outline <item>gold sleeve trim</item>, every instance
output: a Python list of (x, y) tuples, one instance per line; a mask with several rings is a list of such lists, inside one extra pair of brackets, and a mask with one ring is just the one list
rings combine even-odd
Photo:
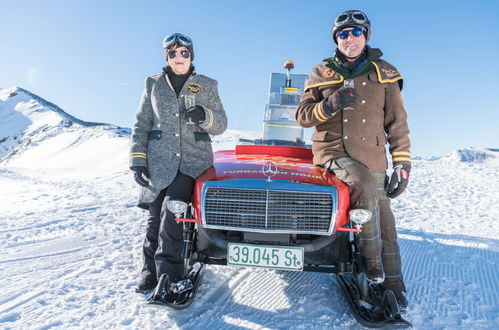
[(329, 119), (322, 113), (321, 107), (322, 101), (317, 103), (316, 103), (313, 109), (313, 113), (318, 120), (322, 122), (323, 122)]
[(409, 162), (411, 161), (410, 157), (395, 157), (391, 160), (394, 162), (401, 161), (405, 161)]
[(131, 152), (130, 158), (142, 158), (147, 159), (147, 155), (145, 153), (137, 152), (133, 152), (132, 154)]
[(202, 126), (200, 124), (200, 127), (204, 129), (208, 129), (212, 127), (214, 122), (214, 117), (213, 112), (209, 109), (207, 108), (205, 109), (209, 119), (207, 124)]
[(392, 155), (395, 156), (410, 156), (410, 153), (408, 152), (403, 152), (399, 151), (397, 152), (393, 152)]
[(318, 83), (306, 86), (305, 89), (305, 91), (311, 88), (323, 86), (338, 84), (343, 82), (344, 81), (344, 77), (340, 75), (339, 74), (340, 78), (339, 80), (335, 80)]
[(373, 61), (371, 63), (374, 65), (377, 73), (378, 78), (380, 83), (388, 83), (395, 82), (403, 78), (399, 75), (398, 77), (391, 79), (382, 79), (381, 73), (378, 65)]

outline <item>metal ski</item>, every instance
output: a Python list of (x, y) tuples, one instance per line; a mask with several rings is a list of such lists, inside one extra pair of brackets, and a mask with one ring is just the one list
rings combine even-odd
[(369, 285), (369, 293), (371, 297), (371, 303), (367, 303), (362, 299), (362, 295), (353, 275), (349, 274), (337, 274), (337, 281), (342, 290), (349, 305), (352, 313), (358, 322), (367, 327), (374, 328), (388, 327), (399, 328), (413, 326), (409, 322), (402, 317), (401, 312), (396, 300), (395, 296), (392, 291), (388, 290), (384, 291), (380, 289), (378, 285)]
[[(191, 280), (192, 284), (192, 289), (182, 292), (178, 293), (178, 298), (173, 302), (168, 302), (160, 300), (154, 299), (154, 292), (148, 300), (148, 303), (151, 304), (160, 305), (180, 310), (188, 308), (192, 303), (194, 299), (203, 277), (205, 269), (205, 264), (197, 263), (193, 265), (192, 269), (185, 278)], [(161, 282), (157, 284), (161, 287), (162, 283)]]

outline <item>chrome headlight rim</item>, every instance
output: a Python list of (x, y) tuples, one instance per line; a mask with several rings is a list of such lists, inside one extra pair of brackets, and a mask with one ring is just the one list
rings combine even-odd
[(361, 225), (366, 223), (372, 219), (372, 213), (370, 210), (364, 209), (353, 209), (349, 211), (350, 220), (356, 224)]
[(188, 205), (189, 204), (185, 202), (180, 200), (169, 200), (167, 203), (167, 207), (168, 211), (169, 211), (176, 215), (176, 217), (179, 217), (186, 212)]

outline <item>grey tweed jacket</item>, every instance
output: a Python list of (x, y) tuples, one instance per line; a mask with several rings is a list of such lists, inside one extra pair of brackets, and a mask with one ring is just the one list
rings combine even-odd
[[(139, 199), (139, 206), (144, 208), (156, 198), (162, 189), (166, 188), (174, 179), (179, 169), (183, 174), (196, 178), (213, 164), (213, 155), (210, 136), (222, 134), (227, 126), (227, 119), (218, 92), (217, 81), (208, 77), (193, 72), (184, 85), (178, 98), (165, 72), (146, 78), (145, 86), (136, 115), (135, 123), (132, 130), (130, 160), (130, 166), (146, 166), (151, 174), (150, 186), (141, 188)], [(194, 96), (195, 104), (203, 106), (206, 116), (204, 122), (199, 125), (187, 124), (183, 114), (186, 108), (184, 101), (187, 95)]]

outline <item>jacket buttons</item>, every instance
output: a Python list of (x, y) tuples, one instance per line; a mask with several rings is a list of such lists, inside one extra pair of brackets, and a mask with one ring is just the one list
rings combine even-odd
[(364, 85), (368, 84), (364, 81), (362, 83), (362, 85), (366, 86)]
[(177, 113), (174, 114), (176, 115), (174, 116), (179, 117), (179, 114)]
[(363, 141), (367, 139), (365, 137), (361, 137), (362, 142)]
[(348, 122), (348, 118), (347, 120), (345, 117), (344, 122)]
[(177, 133), (175, 133), (174, 136), (177, 137), (180, 135)]
[(364, 100), (362, 100), (361, 103), (364, 104), (367, 102)]
[(347, 138), (348, 140), (348, 136), (344, 136), (345, 141)]
[(362, 119), (361, 122), (364, 123), (366, 122), (366, 119)]
[(180, 153), (178, 153), (174, 154), (178, 157), (180, 157)]
[(184, 95), (180, 95), (181, 98), (184, 98)]

